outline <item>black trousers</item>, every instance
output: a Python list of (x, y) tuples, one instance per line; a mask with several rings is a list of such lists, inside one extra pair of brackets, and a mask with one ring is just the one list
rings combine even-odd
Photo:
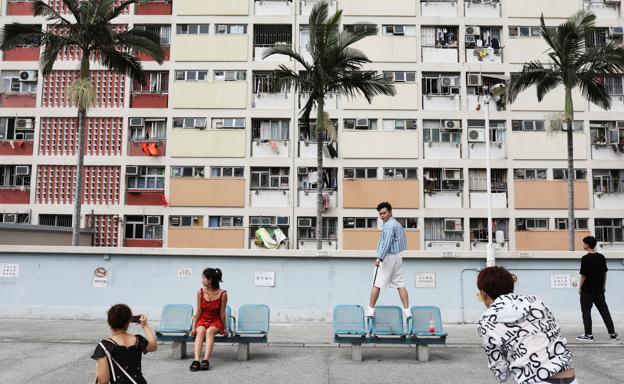
[(607, 328), (609, 334), (615, 333), (614, 325), (607, 305), (604, 293), (597, 294), (589, 293), (581, 293), (580, 300), (585, 333), (587, 335), (592, 335), (592, 321), (591, 314), (592, 306), (595, 305), (599, 312)]

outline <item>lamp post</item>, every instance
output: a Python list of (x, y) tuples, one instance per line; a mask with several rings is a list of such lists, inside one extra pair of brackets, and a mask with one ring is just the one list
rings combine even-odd
[(492, 203), (490, 151), (490, 134), (489, 111), (489, 105), (491, 96), (494, 96), (495, 99), (499, 99), (505, 95), (506, 90), (504, 84), (496, 84), (490, 91), (484, 86), (485, 126), (486, 168), (486, 184), (487, 206), (487, 219), (488, 241), (486, 251), (486, 267), (495, 266), (495, 250), (493, 242), (492, 223)]

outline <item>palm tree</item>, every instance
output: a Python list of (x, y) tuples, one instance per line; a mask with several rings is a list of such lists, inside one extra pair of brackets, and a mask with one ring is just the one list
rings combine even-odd
[(380, 75), (370, 71), (362, 71), (363, 64), (371, 62), (363, 52), (351, 46), (366, 37), (378, 34), (376, 27), (371, 25), (351, 31), (339, 31), (342, 11), (338, 10), (334, 15), (329, 15), (327, 2), (323, 1), (315, 5), (309, 16), (309, 25), (310, 41), (307, 47), (312, 61), (308, 62), (289, 45), (278, 44), (268, 50), (264, 57), (278, 54), (288, 56), (303, 67), (301, 73), (282, 64), (275, 72), (277, 86), (283, 90), (293, 89), (310, 95), (302, 110), (302, 117), (305, 125), (310, 129), (310, 115), (316, 107), (317, 170), (319, 177), (317, 184), (317, 201), (316, 230), (317, 250), (322, 248), (323, 176), (323, 148), (325, 125), (324, 102), (328, 94), (344, 95), (348, 97), (363, 96), (370, 103), (375, 95), (395, 95), (395, 87)]
[(112, 21), (138, 0), (127, 0), (116, 6), (116, 0), (63, 0), (63, 4), (69, 11), (76, 21), (71, 21), (57, 12), (53, 7), (40, 0), (34, 2), (34, 16), (44, 17), (51, 23), (46, 31), (40, 26), (15, 23), (6, 25), (3, 30), (3, 40), (0, 48), (4, 51), (14, 48), (27, 41), (35, 39), (44, 47), (39, 61), (43, 76), (50, 74), (59, 54), (70, 47), (79, 48), (82, 52), (79, 78), (71, 86), (69, 92), (78, 107), (78, 125), (77, 176), (73, 195), (74, 201), (72, 245), (79, 245), (79, 235), (83, 189), (85, 130), (87, 109), (93, 104), (95, 97), (94, 86), (90, 79), (90, 67), (93, 61), (97, 61), (103, 66), (114, 72), (130, 76), (140, 81), (145, 78), (141, 63), (136, 57), (136, 53), (143, 53), (155, 59), (160, 65), (163, 61), (164, 53), (158, 36), (148, 31), (133, 29), (125, 31), (116, 31)]
[(547, 28), (542, 14), (541, 19), (541, 35), (549, 47), (547, 52), (549, 59), (546, 63), (531, 61), (525, 64), (521, 72), (512, 74), (508, 90), (509, 100), (513, 102), (519, 93), (532, 86), (536, 86), (537, 98), (541, 102), (545, 95), (559, 86), (563, 86), (565, 91), (565, 107), (564, 112), (567, 129), (568, 201), (568, 246), (570, 251), (575, 250), (574, 213), (574, 178), (573, 133), (574, 112), (572, 92), (577, 87), (587, 100), (605, 109), (610, 109), (612, 100), (604, 87), (603, 75), (621, 75), (624, 70), (624, 47), (611, 41), (599, 46), (585, 45), (585, 38), (593, 33), (596, 16), (590, 12), (580, 11), (555, 28)]

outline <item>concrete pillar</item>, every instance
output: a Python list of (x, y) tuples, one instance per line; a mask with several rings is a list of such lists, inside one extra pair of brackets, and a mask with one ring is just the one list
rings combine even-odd
[(240, 361), (245, 361), (249, 360), (249, 356), (250, 348), (249, 343), (239, 343), (238, 346), (238, 352), (237, 359)]
[(362, 360), (362, 344), (352, 344), (351, 347), (352, 361), (357, 362), (361, 362)]
[(416, 346), (416, 356), (418, 361), (424, 362), (428, 362), (429, 360), (429, 346), (427, 345), (420, 345), (420, 344)]

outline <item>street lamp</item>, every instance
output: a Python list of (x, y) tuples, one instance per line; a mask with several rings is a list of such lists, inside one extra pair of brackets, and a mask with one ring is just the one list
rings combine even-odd
[(486, 251), (486, 267), (495, 266), (495, 249), (493, 244), (492, 221), (492, 204), (490, 151), (490, 135), (489, 108), (490, 98), (493, 96), (496, 102), (505, 96), (506, 88), (505, 83), (500, 83), (493, 86), (491, 90), (486, 86), (483, 87), (484, 93), (485, 126), (486, 168), (487, 219), (488, 241)]

